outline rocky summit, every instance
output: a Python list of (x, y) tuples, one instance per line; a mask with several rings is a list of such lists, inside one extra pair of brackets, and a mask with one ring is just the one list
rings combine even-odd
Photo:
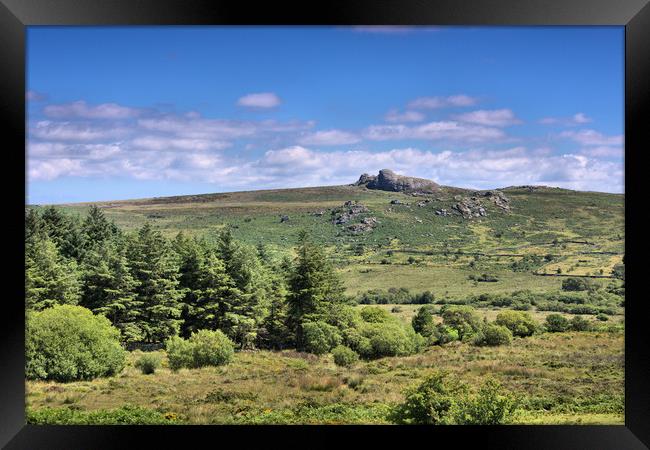
[(399, 175), (389, 169), (382, 169), (377, 176), (362, 174), (359, 179), (354, 185), (359, 186), (365, 186), (370, 189), (398, 192), (413, 192), (432, 193), (438, 190), (438, 184), (430, 180), (426, 179)]

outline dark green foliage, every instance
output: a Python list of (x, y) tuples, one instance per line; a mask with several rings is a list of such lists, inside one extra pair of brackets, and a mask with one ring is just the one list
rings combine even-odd
[(495, 425), (510, 423), (513, 414), (517, 407), (517, 402), (513, 396), (503, 389), (499, 382), (489, 377), (481, 387), (476, 395), (466, 398), (462, 400), (456, 413), (454, 423), (461, 425)]
[(53, 206), (49, 206), (43, 210), (40, 216), (43, 230), (47, 237), (55, 243), (62, 256), (80, 261), (83, 255), (84, 239), (78, 216), (67, 215), (57, 208)]
[(482, 327), (480, 331), (474, 336), (473, 341), (474, 344), (480, 346), (490, 346), (509, 345), (512, 341), (513, 333), (506, 327), (495, 323), (491, 323)]
[(289, 327), (295, 334), (296, 345), (298, 349), (303, 349), (305, 345), (303, 334), (302, 324), (307, 315), (317, 315), (323, 311), (327, 304), (342, 303), (344, 299), (344, 289), (340, 279), (318, 245), (313, 244), (309, 239), (307, 233), (301, 232), (299, 237), (298, 258), (289, 276), (287, 301), (288, 305), (287, 322)]
[(451, 306), (445, 305), (441, 311), (444, 324), (457, 330), (460, 339), (473, 336), (481, 327), (481, 321), (479, 317), (471, 306)]
[(400, 424), (441, 425), (453, 423), (453, 416), (457, 403), (466, 390), (465, 386), (458, 383), (445, 372), (434, 372), (420, 384), (405, 391), (405, 401), (397, 406), (392, 413), (392, 420)]
[(618, 264), (616, 265), (615, 265), (612, 271), (612, 275), (617, 278), (621, 280), (625, 281), (625, 265), (623, 264)]
[(545, 322), (545, 326), (548, 332), (562, 332), (567, 331), (570, 327), (570, 322), (563, 316), (559, 314), (549, 314), (546, 318)]
[(77, 304), (79, 300), (81, 285), (77, 263), (71, 259), (67, 259), (60, 254), (54, 242), (46, 238), (35, 242), (27, 248), (25, 259), (25, 301), (27, 310), (40, 310), (54, 305), (69, 304)]
[(160, 355), (153, 353), (147, 353), (142, 356), (135, 361), (134, 366), (139, 369), (140, 369), (143, 374), (154, 374), (156, 369), (160, 367), (161, 359)]
[(521, 311), (502, 311), (497, 316), (495, 323), (506, 327), (511, 331), (512, 335), (522, 337), (530, 336), (535, 333), (539, 326), (529, 313)]
[(353, 350), (348, 347), (341, 345), (337, 345), (332, 351), (333, 358), (336, 365), (344, 367), (350, 367), (359, 360), (359, 355)]
[(428, 306), (422, 306), (418, 311), (412, 320), (412, 326), (415, 331), (421, 335), (425, 337), (429, 337), (433, 334), (434, 328), (433, 312), (432, 307)]
[(127, 255), (129, 259), (133, 275), (138, 284), (136, 288), (136, 298), (141, 306), (141, 314), (137, 317), (136, 325), (142, 332), (143, 342), (162, 342), (170, 336), (177, 335), (180, 327), (182, 306), (180, 302), (183, 293), (178, 290), (178, 263), (169, 243), (160, 233), (152, 228), (149, 224), (145, 224), (135, 236), (131, 236), (128, 242)]
[(114, 375), (120, 372), (124, 367), (126, 355), (119, 342), (120, 334), (105, 317), (92, 314), (88, 309), (79, 306), (65, 305), (58, 305), (41, 311), (29, 313), (27, 317), (26, 342), (26, 377), (30, 379), (44, 379), (60, 381), (89, 380), (97, 377)]
[(136, 289), (139, 283), (132, 275), (123, 247), (119, 248), (117, 242), (106, 240), (95, 245), (86, 251), (82, 269), (82, 275), (83, 286), (80, 304), (98, 314), (106, 316), (114, 326), (120, 330), (122, 342), (136, 342), (142, 339), (142, 331), (138, 323), (142, 303), (137, 299)]
[(448, 343), (459, 339), (459, 334), (456, 329), (443, 324), (439, 324), (435, 326), (432, 334), (429, 339), (432, 344), (443, 345)]
[(89, 210), (81, 225), (81, 231), (83, 235), (84, 244), (86, 249), (102, 245), (107, 241), (118, 235), (119, 235), (119, 230), (115, 224), (107, 219), (103, 211), (95, 205), (91, 205)]
[(166, 348), (170, 369), (177, 370), (181, 368), (197, 368), (207, 366), (217, 366), (228, 364), (232, 359), (234, 355), (234, 346), (231, 340), (223, 333), (219, 330), (214, 331), (210, 330), (199, 330), (191, 335), (189, 339), (186, 340), (176, 336), (169, 338), (166, 343)]
[(598, 313), (600, 314), (596, 315), (596, 319), (600, 321), (608, 321), (608, 316), (602, 313)]
[(574, 331), (588, 331), (592, 328), (591, 323), (587, 320), (580, 316), (574, 316), (570, 322), (570, 329)]
[(570, 277), (566, 278), (562, 281), (562, 289), (566, 291), (592, 291), (596, 290), (598, 286), (591, 279), (585, 278)]

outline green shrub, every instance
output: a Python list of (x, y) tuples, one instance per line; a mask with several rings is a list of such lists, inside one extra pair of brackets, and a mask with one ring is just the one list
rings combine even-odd
[(506, 327), (511, 331), (512, 335), (522, 337), (531, 336), (538, 328), (538, 324), (532, 317), (530, 314), (522, 311), (511, 311), (509, 310), (500, 312), (497, 316), (495, 323)]
[(232, 359), (234, 355), (234, 344), (222, 331), (218, 330), (214, 331), (210, 330), (199, 330), (190, 336), (189, 341), (193, 346), (193, 367), (214, 366), (218, 366), (228, 364)]
[(562, 290), (569, 291), (592, 291), (597, 289), (598, 285), (591, 280), (587, 278), (577, 278), (571, 277), (569, 278), (565, 278), (562, 282)]
[(445, 372), (436, 372), (429, 376), (420, 384), (406, 390), (404, 402), (395, 407), (390, 417), (393, 421), (400, 424), (427, 424), (436, 425), (453, 423), (453, 416), (457, 403), (466, 390), (465, 386), (453, 381)]
[(550, 332), (563, 332), (568, 330), (570, 326), (570, 322), (563, 316), (559, 314), (550, 314), (546, 317), (545, 324), (546, 329)]
[(514, 398), (506, 392), (504, 394), (500, 384), (496, 380), (489, 378), (482, 386), (476, 396), (464, 399), (460, 403), (455, 415), (455, 423), (462, 425), (495, 425), (509, 423), (516, 408), (516, 402)]
[(336, 365), (346, 367), (350, 367), (358, 361), (359, 357), (357, 353), (348, 347), (341, 345), (339, 345), (332, 350), (332, 354)]
[(570, 326), (571, 330), (576, 331), (589, 331), (592, 327), (589, 321), (580, 316), (574, 316), (570, 322)]
[(606, 314), (600, 313), (597, 316), (596, 314), (596, 319), (600, 321), (608, 321), (608, 316)]
[(142, 356), (135, 362), (134, 366), (140, 369), (143, 374), (151, 374), (155, 373), (155, 370), (160, 367), (161, 359), (160, 355), (156, 353), (147, 353)]
[(316, 354), (318, 355), (327, 353), (342, 342), (342, 338), (337, 328), (327, 323), (320, 321), (314, 322), (305, 322), (302, 326), (303, 332), (304, 348), (307, 352)]
[(364, 325), (362, 329), (362, 334), (367, 340), (367, 344), (359, 347), (358, 350), (361, 355), (366, 358), (378, 358), (388, 356), (400, 356), (412, 354), (418, 351), (424, 346), (425, 342), (424, 338), (416, 333), (410, 326), (405, 326), (397, 321), (391, 321), (383, 323), (369, 323)]
[(368, 307), (364, 307), (360, 310), (360, 314), (363, 321), (371, 323), (382, 323), (387, 321), (391, 319), (390, 315), (383, 309), (378, 307)]
[(448, 326), (457, 330), (460, 339), (474, 335), (481, 327), (482, 323), (479, 317), (471, 306), (461, 305), (456, 306), (447, 306), (443, 307), (442, 312), (443, 323)]
[(475, 345), (484, 346), (492, 346), (507, 345), (511, 343), (513, 335), (507, 327), (493, 323), (491, 323), (486, 325), (474, 336), (473, 341)]
[(59, 305), (42, 311), (29, 313), (27, 320), (26, 335), (26, 377), (30, 379), (45, 379), (65, 382), (77, 380), (90, 380), (97, 377), (115, 375), (125, 367), (126, 353), (119, 343), (120, 335), (119, 331), (111, 325), (106, 317), (92, 314), (90, 310), (79, 306)]
[(176, 336), (167, 340), (166, 344), (166, 348), (170, 369), (177, 370), (184, 367), (189, 368), (197, 368), (207, 366), (216, 366), (228, 364), (232, 360), (234, 353), (234, 344), (224, 333), (219, 330), (214, 331), (210, 330), (199, 330), (191, 335), (189, 339), (185, 340)]
[(412, 322), (412, 326), (415, 331), (424, 337), (428, 337), (432, 335), (435, 327), (433, 319), (432, 310), (432, 306), (424, 306), (418, 309), (417, 314), (413, 317)]
[(434, 329), (433, 333), (430, 337), (430, 341), (432, 344), (443, 345), (450, 342), (455, 341), (459, 339), (459, 335), (457, 330), (446, 325), (442, 324), (438, 324)]

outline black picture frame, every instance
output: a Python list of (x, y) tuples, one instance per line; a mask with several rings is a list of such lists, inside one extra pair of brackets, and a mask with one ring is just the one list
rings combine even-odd
[[(436, 1), (410, 0), (356, 0), (304, 3), (194, 0), (0, 0), (0, 109), (5, 159), (9, 158), (2, 181), (5, 194), (5, 224), (9, 225), (4, 244), (12, 258), (6, 258), (8, 289), (4, 293), (0, 347), (0, 444), (9, 449), (100, 448), (129, 447), (144, 437), (147, 447), (176, 447), (204, 441), (212, 445), (250, 446), (253, 440), (262, 440), (264, 444), (339, 445), (361, 438), (366, 446), (394, 437), (407, 446), (421, 438), (433, 445), (452, 445), (456, 448), (472, 441), (481, 448), (624, 449), (640, 449), (650, 447), (650, 347), (646, 345), (646, 298), (642, 297), (641, 273), (643, 269), (643, 152), (648, 150), (647, 130), (650, 89), (650, 7), (647, 0), (448, 0)], [(617, 426), (374, 427), (352, 426), (339, 427), (201, 426), (156, 427), (150, 426), (39, 426), (25, 425), (24, 334), (24, 266), (20, 264), (24, 257), (24, 193), (16, 187), (25, 182), (25, 27), (32, 25), (172, 25), (232, 25), (237, 24), (294, 25), (373, 25), (620, 25), (625, 26), (625, 142), (626, 260), (625, 425)], [(299, 441), (282, 436), (297, 431), (304, 436)], [(227, 445), (226, 438), (237, 438)]]

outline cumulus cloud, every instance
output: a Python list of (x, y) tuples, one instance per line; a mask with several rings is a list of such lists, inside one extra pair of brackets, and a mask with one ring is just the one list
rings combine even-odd
[(264, 93), (254, 93), (246, 95), (238, 99), (237, 104), (240, 106), (251, 108), (258, 108), (262, 109), (273, 108), (279, 105), (281, 102), (280, 98), (274, 93), (270, 92), (266, 92)]
[(420, 97), (415, 99), (408, 103), (408, 109), (436, 109), (448, 107), (461, 107), (474, 105), (478, 102), (477, 98), (464, 95), (452, 95), (454, 96), (442, 97)]
[(465, 122), (488, 126), (504, 127), (521, 123), (521, 121), (515, 117), (514, 113), (509, 109), (500, 109), (496, 110), (479, 110), (453, 116), (455, 119), (460, 121)]
[(539, 124), (550, 125), (576, 126), (592, 122), (592, 119), (587, 116), (583, 113), (577, 113), (570, 117), (548, 117), (540, 119)]
[(425, 116), (421, 112), (408, 110), (401, 113), (395, 109), (391, 109), (384, 117), (387, 122), (397, 123), (416, 122), (420, 122), (424, 120)]
[(367, 139), (377, 141), (406, 139), (429, 140), (454, 140), (472, 142), (477, 142), (500, 139), (506, 136), (502, 130), (496, 128), (465, 124), (454, 121), (438, 121), (415, 126), (399, 125), (376, 125), (368, 127), (364, 132), (364, 135)]
[(45, 140), (66, 141), (90, 141), (115, 138), (124, 136), (130, 132), (129, 127), (117, 126), (105, 127), (98, 125), (85, 122), (55, 122), (44, 120), (46, 121), (39, 121), (32, 127), (28, 127), (28, 131), (35, 137)]
[(354, 144), (360, 141), (359, 137), (352, 133), (340, 130), (325, 130), (308, 134), (298, 139), (298, 143), (305, 145), (325, 146), (334, 145)]
[(73, 103), (54, 105), (48, 105), (43, 108), (44, 114), (51, 118), (73, 118), (96, 119), (125, 119), (135, 117), (140, 115), (141, 111), (137, 109), (126, 107), (113, 103), (105, 103), (94, 106), (90, 106), (84, 101), (78, 101)]
[(564, 137), (586, 146), (622, 146), (624, 139), (622, 135), (608, 136), (591, 129), (584, 129), (577, 131), (567, 131), (560, 133), (560, 137)]
[(132, 140), (132, 144), (137, 148), (156, 151), (173, 150), (198, 150), (202, 151), (215, 150), (221, 150), (232, 146), (232, 144), (224, 141), (215, 141), (203, 139), (178, 139), (166, 137), (152, 136), (142, 136)]

